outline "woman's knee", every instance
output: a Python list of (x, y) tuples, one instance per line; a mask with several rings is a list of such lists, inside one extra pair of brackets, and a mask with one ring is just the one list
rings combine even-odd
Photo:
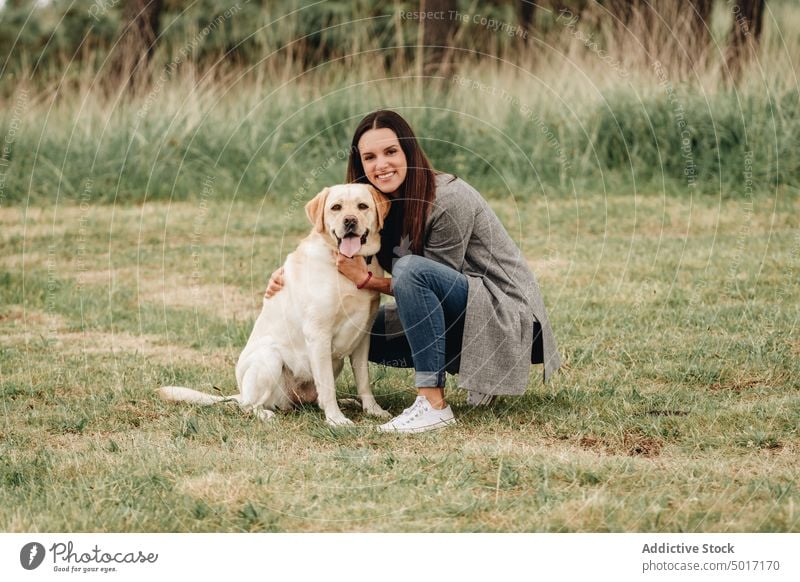
[(403, 256), (396, 260), (392, 268), (392, 286), (395, 290), (400, 286), (411, 284), (417, 280), (425, 265), (426, 259), (417, 255), (409, 254)]

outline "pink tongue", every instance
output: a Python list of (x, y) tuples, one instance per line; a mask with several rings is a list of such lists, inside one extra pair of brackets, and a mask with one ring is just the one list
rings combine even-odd
[(351, 258), (360, 250), (361, 246), (361, 237), (355, 236), (351, 237), (345, 238), (341, 241), (339, 248), (340, 253), (350, 258)]

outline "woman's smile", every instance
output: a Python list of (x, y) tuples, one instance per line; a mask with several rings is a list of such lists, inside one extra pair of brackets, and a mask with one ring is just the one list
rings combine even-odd
[(376, 178), (380, 181), (382, 182), (386, 182), (396, 175), (397, 171), (391, 171), (384, 173), (380, 174), (376, 174)]

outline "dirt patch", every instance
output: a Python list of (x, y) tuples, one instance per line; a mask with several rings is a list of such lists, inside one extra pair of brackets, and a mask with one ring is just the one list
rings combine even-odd
[(250, 483), (250, 475), (244, 472), (222, 474), (213, 471), (200, 476), (187, 478), (178, 481), (175, 489), (196, 499), (201, 499), (205, 502), (211, 504), (218, 503), (228, 505), (242, 502), (251, 498), (253, 493)]
[(583, 435), (579, 441), (579, 445), (583, 448), (588, 450), (599, 451), (611, 455), (618, 455), (623, 454), (629, 456), (651, 458), (659, 456), (664, 444), (662, 440), (657, 438), (648, 436), (635, 431), (633, 432), (626, 432), (623, 436), (622, 441), (613, 441), (592, 435)]
[(139, 335), (93, 331), (76, 332), (68, 331), (62, 318), (37, 311), (23, 311), (21, 306), (10, 306), (0, 316), (0, 346), (45, 345), (48, 351), (64, 356), (104, 354), (120, 355), (133, 353), (161, 363), (172, 363), (185, 360), (206, 364), (231, 366), (235, 361), (226, 351), (217, 351), (210, 353), (166, 343), (162, 337), (154, 335)]
[(71, 227), (67, 222), (77, 221), (81, 213), (79, 208), (56, 209), (56, 213), (50, 208), (30, 207), (26, 208), (18, 207), (12, 207), (0, 210), (0, 222), (4, 237), (15, 236), (24, 236), (26, 240), (30, 239), (63, 236)]
[(640, 456), (649, 458), (659, 456), (663, 445), (663, 441), (654, 437), (645, 436), (638, 433), (625, 433), (622, 444), (626, 454), (629, 456)]
[(550, 258), (541, 260), (528, 261), (528, 265), (537, 277), (542, 276), (559, 273), (563, 273), (569, 267), (569, 263), (567, 260), (559, 258)]
[(26, 309), (21, 305), (8, 305), (0, 308), (0, 345), (6, 345), (10, 346), (16, 343), (35, 340), (40, 341), (45, 338), (55, 335), (66, 327), (66, 320), (60, 315), (37, 310)]
[(51, 256), (46, 252), (33, 251), (29, 250), (24, 255), (21, 253), (4, 255), (0, 261), (0, 265), (10, 270), (30, 271), (38, 268), (45, 267), (52, 260)]
[(116, 404), (113, 408), (114, 419), (136, 428), (140, 427), (143, 423), (157, 421), (166, 415), (162, 412), (151, 407), (146, 403), (135, 403), (128, 402)]
[(150, 271), (132, 267), (112, 270), (94, 270), (80, 273), (76, 280), (82, 285), (116, 289), (122, 287), (138, 291), (138, 301), (168, 307), (187, 308), (213, 314), (226, 320), (255, 320), (262, 306), (262, 298), (260, 290), (251, 295), (230, 284), (204, 284), (193, 280), (191, 276), (173, 273), (165, 274), (161, 271)]
[(114, 271), (104, 270), (95, 271), (93, 270), (88, 270), (77, 273), (76, 280), (79, 285), (90, 285), (105, 286), (114, 285), (115, 281), (114, 276)]
[(763, 380), (756, 378), (740, 378), (716, 383), (709, 386), (709, 389), (713, 391), (732, 391), (738, 393), (755, 387), (764, 384)]
[(116, 355), (133, 353), (147, 358), (152, 361), (164, 363), (172, 363), (176, 361), (187, 361), (229, 365), (227, 354), (216, 352), (209, 354), (193, 349), (165, 343), (162, 337), (153, 335), (141, 335), (137, 336), (125, 333), (89, 332), (75, 332), (59, 334), (56, 339), (62, 346), (63, 353), (72, 355), (79, 354), (97, 354), (110, 353)]
[(4, 324), (12, 326), (26, 325), (35, 326), (41, 326), (56, 321), (59, 327), (64, 326), (64, 321), (61, 317), (34, 310), (25, 310), (22, 305), (7, 305), (0, 314), (0, 324)]
[(191, 282), (188, 284), (182, 277), (180, 281), (140, 279), (139, 296), (142, 301), (173, 307), (190, 308), (213, 313), (226, 320), (250, 320), (256, 318), (261, 308), (262, 298), (247, 295), (238, 288), (231, 285), (197, 284)]

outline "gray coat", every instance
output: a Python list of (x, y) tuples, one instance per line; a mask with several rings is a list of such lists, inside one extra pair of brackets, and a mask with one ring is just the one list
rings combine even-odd
[[(455, 269), (467, 276), (469, 287), (459, 372), (459, 386), (471, 392), (469, 402), (478, 402), (483, 394), (522, 394), (527, 389), (531, 360), (544, 361), (544, 382), (560, 365), (560, 357), (538, 285), (520, 250), (511, 238), (492, 209), (479, 193), (467, 183), (448, 174), (439, 174), (436, 178), (436, 199), (427, 219), (424, 256)], [(386, 333), (390, 336), (403, 333), (402, 325), (394, 303), (386, 306)], [(539, 324), (541, 331), (541, 351), (537, 357), (532, 357), (534, 322)]]

